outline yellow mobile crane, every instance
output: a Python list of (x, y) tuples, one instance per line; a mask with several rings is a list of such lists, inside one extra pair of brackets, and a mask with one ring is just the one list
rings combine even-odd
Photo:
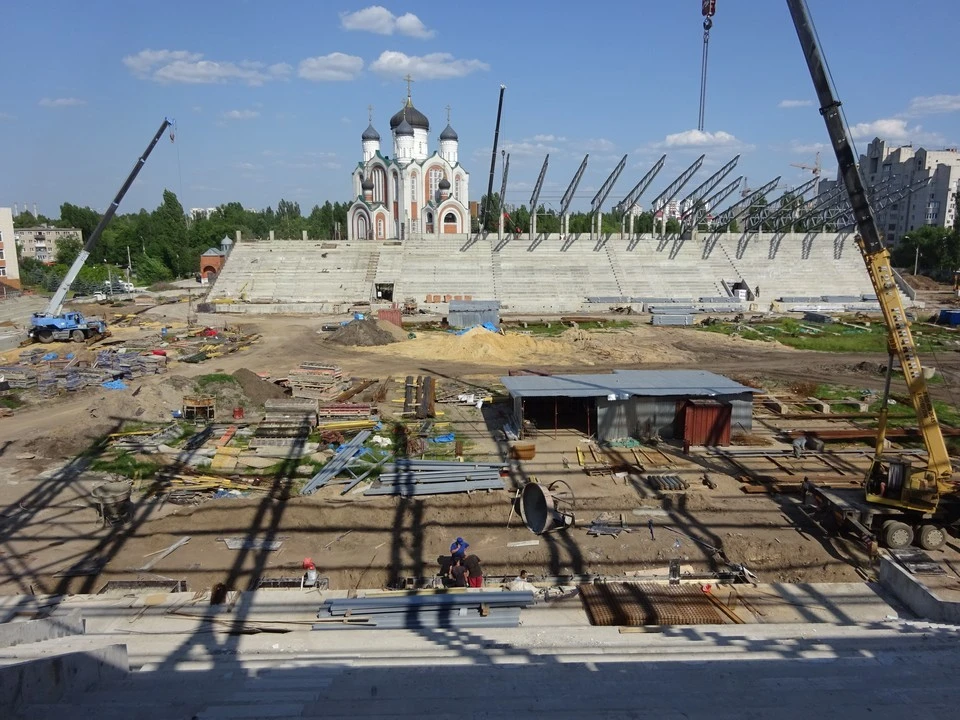
[[(849, 196), (857, 228), (856, 240), (878, 299), (887, 329), (889, 357), (883, 405), (880, 416), (875, 453), (862, 491), (827, 490), (805, 480), (805, 498), (824, 510), (831, 511), (839, 522), (852, 528), (868, 542), (879, 540), (881, 544), (894, 549), (906, 547), (915, 541), (924, 549), (933, 550), (944, 544), (948, 527), (955, 532), (960, 524), (960, 491), (924, 377), (921, 364), (902, 300), (895, 281), (889, 253), (882, 240), (850, 142), (850, 135), (831, 81), (810, 14), (805, 0), (787, 0), (788, 5), (818, 97), (820, 109), (838, 161), (839, 171)], [(883, 454), (890, 383), (894, 356), (899, 360), (916, 415), (919, 429), (927, 454), (925, 463), (909, 459), (905, 455)]]

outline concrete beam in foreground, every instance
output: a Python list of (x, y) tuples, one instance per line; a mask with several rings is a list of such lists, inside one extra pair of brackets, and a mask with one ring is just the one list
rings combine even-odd
[(106, 683), (122, 680), (130, 672), (126, 645), (116, 644), (92, 650), (42, 658), (0, 667), (0, 707), (15, 710), (26, 705), (42, 703), (55, 703), (70, 695), (87, 692)]

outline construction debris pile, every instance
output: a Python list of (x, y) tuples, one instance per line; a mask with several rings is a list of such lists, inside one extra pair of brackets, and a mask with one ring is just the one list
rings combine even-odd
[(61, 357), (58, 352), (47, 352), (38, 348), (32, 348), (22, 352), (16, 365), (0, 367), (0, 375), (4, 376), (13, 389), (36, 389), (42, 397), (55, 397), (61, 390), (74, 391), (111, 382), (166, 372), (166, 357), (161, 354), (142, 354), (135, 352), (122, 352), (114, 350), (99, 350), (92, 358), (88, 352), (68, 353)]
[(480, 628), (510, 628), (519, 626), (521, 609), (534, 604), (534, 592), (485, 591), (459, 593), (435, 592), (397, 595), (387, 594), (358, 598), (339, 598), (326, 601), (317, 614), (318, 622), (312, 626), (314, 630), (371, 629), (422, 629), (445, 628), (467, 629)]
[[(265, 415), (258, 425), (250, 442), (250, 447), (260, 447), (272, 445), (289, 445), (304, 441), (317, 424), (317, 401), (306, 398), (287, 398), (283, 399), (269, 399), (264, 402)], [(265, 439), (274, 440), (281, 440), (284, 442), (264, 442)]]
[(344, 390), (341, 367), (312, 361), (303, 361), (296, 370), (291, 370), (288, 374), (288, 381), (293, 397), (320, 400), (330, 400)]

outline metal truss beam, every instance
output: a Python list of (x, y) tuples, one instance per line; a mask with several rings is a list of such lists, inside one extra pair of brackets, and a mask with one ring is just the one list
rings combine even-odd
[(588, 153), (584, 158), (562, 198), (559, 215), (562, 216), (566, 215), (572, 201), (577, 188), (581, 180), (586, 168), (589, 156)]
[(625, 167), (628, 155), (625, 154), (614, 169), (603, 183), (591, 202), (591, 208), (593, 212), (599, 212), (607, 198), (612, 190), (614, 185)]
[[(799, 206), (794, 208), (787, 208), (782, 202), (786, 193), (778, 199), (778, 205), (775, 212), (768, 218), (768, 222), (772, 223), (775, 233), (796, 223), (798, 217), (806, 211), (804, 206), (803, 199), (809, 191), (815, 188), (819, 182), (819, 178), (815, 177), (809, 181), (789, 192), (801, 201)], [(796, 215), (789, 214), (791, 209), (796, 211)]]
[[(881, 194), (873, 196), (870, 201), (875, 213), (883, 210), (891, 204), (904, 199), (915, 193), (928, 187), (933, 181), (933, 177), (926, 177), (908, 185), (901, 185), (889, 188)], [(854, 226), (856, 222), (851, 209), (847, 208), (843, 214), (834, 220), (834, 227), (837, 232)]]
[(748, 223), (747, 230), (752, 231), (761, 227), (766, 223), (772, 223), (792, 210), (797, 209), (786, 204), (786, 200), (801, 199), (818, 182), (818, 178), (814, 178), (795, 189), (788, 189), (781, 195), (751, 218), (752, 222)]
[(549, 160), (549, 154), (547, 154), (545, 158), (533, 190), (530, 201), (530, 212), (532, 217), (535, 216), (538, 201), (544, 182)]
[(662, 192), (651, 202), (651, 209), (654, 214), (664, 208), (680, 191), (689, 181), (702, 165), (706, 155), (702, 155), (696, 160)]
[(684, 218), (683, 225), (686, 228), (696, 228), (709, 212), (709, 209), (718, 205), (737, 190), (743, 181), (743, 176), (740, 176), (723, 188), (715, 193), (698, 206)]
[[(685, 197), (680, 203), (682, 218), (692, 213), (694, 206), (717, 187), (720, 183), (736, 166), (740, 158), (739, 154), (707, 179)], [(685, 205), (689, 209), (685, 212), (682, 211)]]
[(763, 197), (777, 187), (781, 178), (779, 176), (764, 185), (749, 194), (714, 218), (713, 223), (715, 227), (721, 227), (739, 219), (748, 212), (759, 198)]
[(662, 169), (667, 158), (665, 153), (644, 176), (622, 201), (614, 207), (614, 212), (625, 212), (633, 207), (655, 178)]

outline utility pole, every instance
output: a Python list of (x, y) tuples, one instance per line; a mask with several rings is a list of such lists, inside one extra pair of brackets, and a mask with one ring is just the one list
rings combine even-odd
[(127, 279), (129, 280), (131, 276), (132, 272), (132, 264), (129, 245), (127, 245), (126, 248), (128, 262), (127, 271)]

